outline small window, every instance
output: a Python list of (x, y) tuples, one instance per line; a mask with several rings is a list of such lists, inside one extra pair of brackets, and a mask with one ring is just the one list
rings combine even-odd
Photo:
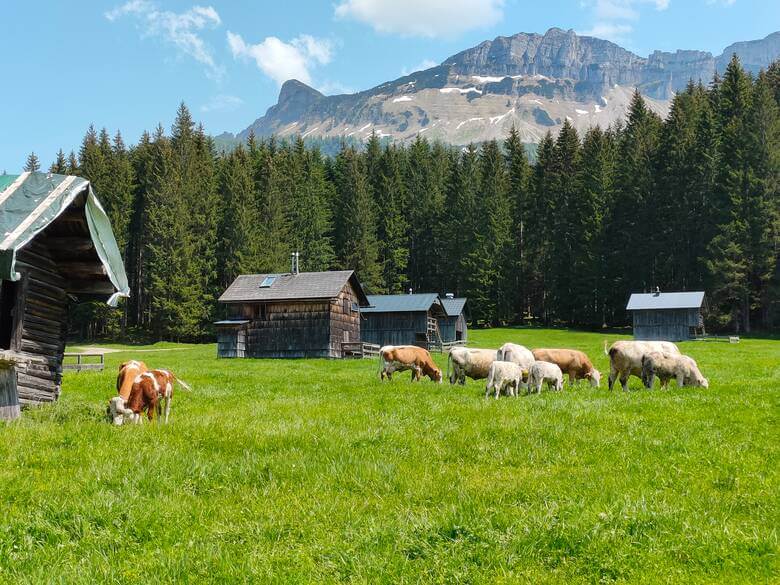
[(14, 334), (14, 316), (17, 299), (18, 287), (18, 283), (4, 280), (0, 282), (0, 349), (10, 350)]
[(355, 302), (353, 302), (351, 306), (352, 313), (353, 312), (357, 312), (359, 311), (359, 307), (357, 303)]
[(349, 343), (350, 341), (350, 333), (348, 330), (344, 330), (346, 331), (343, 331), (343, 340), (345, 343)]
[(278, 276), (279, 275), (269, 275), (264, 278), (260, 285), (260, 288), (267, 288), (271, 287), (273, 283), (274, 283)]
[(267, 319), (267, 314), (266, 305), (264, 304), (258, 304), (255, 308), (255, 317), (260, 320), (264, 320), (263, 321)]

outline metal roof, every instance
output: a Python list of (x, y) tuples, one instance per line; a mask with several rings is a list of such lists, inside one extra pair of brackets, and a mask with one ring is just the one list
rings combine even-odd
[(362, 313), (412, 312), (427, 312), (435, 304), (440, 304), (440, 300), (437, 293), (421, 293), (417, 294), (385, 295), (370, 295), (367, 297), (369, 302), (369, 307), (361, 309)]
[[(296, 275), (290, 273), (282, 274), (258, 274), (238, 276), (218, 300), (222, 302), (262, 302), (296, 300), (329, 299), (337, 297), (347, 282), (351, 282), (358, 297), (360, 306), (367, 306), (368, 302), (362, 288), (353, 271), (326, 271), (324, 272), (301, 272)], [(267, 276), (278, 276), (270, 286), (260, 287)]]
[(678, 309), (701, 308), (703, 303), (705, 293), (701, 291), (693, 292), (648, 293), (636, 293), (631, 295), (627, 305), (626, 310), (648, 310), (671, 309)]
[(466, 298), (442, 298), (441, 302), (448, 316), (457, 316), (463, 313), (464, 308), (467, 300)]

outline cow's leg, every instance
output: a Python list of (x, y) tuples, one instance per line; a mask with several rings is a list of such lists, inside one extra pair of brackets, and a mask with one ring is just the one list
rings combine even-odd
[(618, 372), (612, 363), (610, 363), (610, 373), (608, 379), (608, 390), (612, 391), (615, 382), (618, 376)]
[(621, 374), (620, 379), (620, 381), (623, 391), (627, 391), (628, 389), (628, 384), (629, 374)]
[(499, 398), (503, 384), (504, 383), (498, 383), (496, 384), (495, 385), (495, 399), (499, 399)]
[(683, 374), (679, 374), (676, 376), (677, 386), (678, 388), (682, 388), (684, 385), (684, 376)]
[(168, 423), (171, 404), (172, 397), (170, 394), (166, 397), (165, 402), (165, 416), (164, 420), (166, 424)]

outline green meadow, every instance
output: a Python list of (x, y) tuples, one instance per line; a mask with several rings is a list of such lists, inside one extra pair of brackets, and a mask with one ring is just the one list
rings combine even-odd
[[(778, 546), (780, 483), (780, 340), (744, 339), (740, 343), (688, 342), (680, 348), (697, 360), (711, 388), (647, 390), (633, 377), (629, 392), (605, 389), (608, 364), (602, 344), (620, 337), (560, 330), (498, 329), (471, 332), (471, 346), (496, 347), (509, 340), (533, 347), (570, 347), (585, 350), (605, 377), (599, 390), (583, 386), (518, 398), (484, 399), (484, 381), (469, 381), (465, 387), (411, 381), (408, 371), (380, 384), (376, 360), (217, 360), (215, 345), (116, 346), (103, 372), (66, 373), (59, 403), (25, 411), (22, 420), (0, 426), (0, 581), (10, 583), (304, 582), (425, 583), (760, 583), (780, 581)], [(194, 388), (189, 394), (176, 388), (169, 425), (112, 426), (104, 419), (107, 400), (113, 395), (117, 364), (132, 357), (172, 370)]]

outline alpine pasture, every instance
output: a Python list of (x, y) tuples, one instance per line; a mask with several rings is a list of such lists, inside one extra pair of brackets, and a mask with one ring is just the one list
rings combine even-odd
[[(495, 329), (473, 331), (469, 345), (494, 348), (509, 340), (532, 347), (570, 347), (586, 351), (603, 375), (601, 389), (582, 386), (518, 398), (484, 399), (484, 381), (457, 385), (410, 382), (409, 371), (380, 384), (376, 360), (217, 360), (215, 345), (111, 346), (123, 351), (107, 355), (105, 372), (66, 373), (60, 402), (26, 411), (20, 420), (0, 426), (0, 581), (11, 583), (66, 582), (439, 582), (444, 583), (551, 582), (768, 582), (778, 579), (780, 342), (745, 338), (740, 344), (691, 342), (679, 346), (697, 360), (711, 388), (647, 390), (633, 377), (628, 392), (606, 390), (608, 363), (602, 345), (621, 336), (557, 330)], [(193, 392), (175, 391), (170, 424), (110, 426), (104, 415), (119, 363), (132, 357), (173, 371), (193, 387)], [(433, 354), (444, 368), (447, 354)]]

